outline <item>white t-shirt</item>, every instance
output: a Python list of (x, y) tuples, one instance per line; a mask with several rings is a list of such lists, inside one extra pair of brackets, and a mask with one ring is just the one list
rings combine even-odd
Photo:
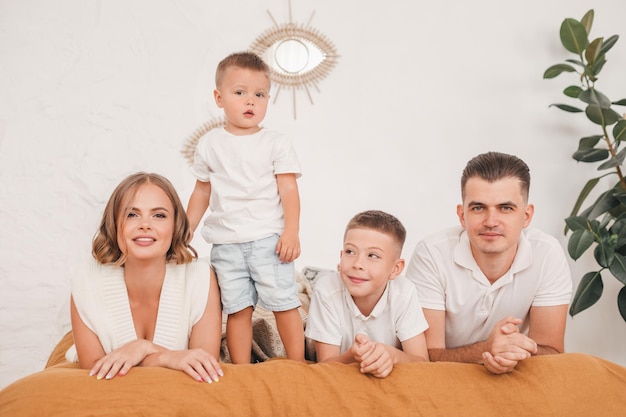
[(205, 219), (201, 234), (208, 243), (243, 243), (282, 233), (284, 226), (284, 216), (275, 175), (293, 173), (297, 177), (301, 177), (301, 168), (291, 140), (284, 135), (263, 129), (252, 135), (235, 136), (221, 128), (211, 130), (199, 140), (191, 171), (198, 180), (211, 183), (211, 195), (208, 215)]
[(334, 272), (321, 276), (316, 280), (310, 306), (305, 334), (307, 338), (320, 342), (340, 346), (341, 353), (350, 349), (357, 334), (362, 333), (368, 335), (371, 340), (401, 349), (401, 342), (423, 333), (428, 327), (417, 297), (417, 293), (412, 283), (402, 276), (388, 282), (386, 289), (370, 315), (366, 317), (361, 313), (341, 279), (338, 272)]
[(487, 339), (495, 324), (507, 316), (513, 316), (524, 320), (519, 327), (521, 332), (527, 333), (529, 324), (529, 311), (531, 306), (552, 306), (568, 304), (572, 294), (572, 282), (570, 272), (563, 249), (555, 238), (536, 229), (525, 229), (521, 234), (515, 259), (509, 271), (492, 284), (488, 280), (480, 269), (472, 255), (468, 235), (462, 227), (454, 227), (429, 237), (418, 243), (407, 268), (406, 275), (416, 285), (423, 308), (446, 311), (445, 328), (447, 349), (470, 344)]
[[(103, 265), (91, 259), (74, 270), (70, 276), (72, 297), (78, 313), (85, 325), (97, 335), (106, 354), (129, 342), (137, 339), (124, 278), (124, 269), (111, 264)], [(167, 264), (165, 277), (162, 288), (153, 342), (170, 350), (187, 350), (192, 328), (200, 319), (204, 313), (208, 298), (210, 283), (210, 264), (207, 260), (199, 259), (187, 264)], [(66, 359), (73, 362), (77, 361), (75, 346), (66, 352)]]

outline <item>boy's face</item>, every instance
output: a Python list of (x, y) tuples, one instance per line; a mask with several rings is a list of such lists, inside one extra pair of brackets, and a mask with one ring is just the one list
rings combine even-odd
[(246, 135), (255, 133), (260, 130), (259, 125), (264, 118), (267, 110), (269, 96), (270, 82), (268, 75), (262, 72), (239, 67), (231, 67), (226, 69), (221, 79), (221, 84), (214, 90), (214, 96), (217, 106), (224, 109), (226, 120), (226, 130), (235, 135)]
[(347, 230), (344, 240), (344, 246), (340, 256), (339, 270), (342, 281), (359, 307), (360, 301), (368, 302), (372, 305), (376, 303), (384, 291), (388, 280), (393, 280), (401, 273), (404, 267), (404, 260), (400, 259), (401, 249), (393, 237), (373, 229), (361, 228)]

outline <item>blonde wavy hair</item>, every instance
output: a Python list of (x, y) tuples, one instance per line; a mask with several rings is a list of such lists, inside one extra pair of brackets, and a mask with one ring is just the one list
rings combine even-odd
[(197, 253), (190, 243), (192, 235), (184, 208), (176, 191), (171, 182), (161, 175), (153, 173), (138, 172), (127, 177), (114, 190), (106, 206), (98, 229), (92, 241), (92, 255), (101, 264), (113, 263), (118, 266), (123, 266), (126, 261), (126, 254), (123, 253), (118, 244), (118, 232), (123, 226), (128, 215), (130, 203), (141, 186), (148, 183), (156, 185), (166, 193), (174, 207), (174, 228), (171, 245), (166, 256), (167, 261), (179, 264), (189, 263), (197, 257)]

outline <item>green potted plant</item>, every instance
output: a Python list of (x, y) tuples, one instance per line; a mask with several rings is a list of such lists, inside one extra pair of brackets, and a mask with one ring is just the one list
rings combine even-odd
[[(598, 164), (599, 175), (589, 180), (582, 189), (569, 216), (565, 220), (565, 233), (571, 232), (568, 242), (568, 253), (575, 260), (593, 246), (593, 255), (598, 265), (598, 269), (585, 274), (580, 281), (568, 312), (573, 316), (595, 304), (601, 296), (604, 288), (602, 273), (608, 272), (625, 285), (618, 293), (617, 301), (619, 313), (626, 322), (626, 182), (622, 168), (626, 153), (626, 146), (621, 146), (626, 139), (626, 119), (612, 106), (626, 106), (626, 99), (612, 101), (596, 88), (599, 74), (607, 62), (606, 54), (618, 41), (618, 34), (605, 39), (601, 37), (589, 40), (594, 14), (593, 8), (587, 12), (580, 21), (570, 18), (563, 20), (560, 29), (560, 40), (565, 49), (576, 56), (550, 67), (543, 74), (544, 79), (554, 78), (564, 73), (576, 73), (576, 84), (565, 87), (563, 94), (570, 99), (576, 100), (581, 107), (567, 104), (554, 104), (550, 105), (570, 113), (584, 113), (596, 131), (579, 139), (578, 147), (572, 156), (578, 162)], [(590, 204), (583, 208), (589, 195), (602, 178), (610, 179), (609, 186)]]

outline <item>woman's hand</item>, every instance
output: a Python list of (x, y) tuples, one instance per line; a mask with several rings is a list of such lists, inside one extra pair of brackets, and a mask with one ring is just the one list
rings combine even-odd
[(143, 339), (138, 339), (130, 342), (111, 352), (98, 360), (89, 372), (90, 376), (96, 375), (97, 379), (111, 379), (117, 375), (124, 376), (134, 366), (140, 363), (149, 355), (158, 352), (158, 348), (152, 343)]
[[(194, 379), (200, 382), (205, 381), (209, 383), (218, 382), (220, 377), (224, 375), (218, 360), (212, 355), (200, 348), (186, 350), (161, 352), (154, 356), (159, 356), (158, 361), (161, 366), (182, 371), (186, 373)], [(146, 358), (147, 361), (152, 358)]]
[(219, 381), (219, 377), (224, 375), (218, 360), (214, 356), (199, 348), (187, 350), (168, 351), (146, 340), (141, 339), (130, 342), (106, 355), (96, 362), (89, 374), (91, 376), (96, 375), (97, 379), (111, 379), (118, 375), (123, 376), (134, 366), (138, 365), (151, 366), (159, 366), (182, 371), (186, 373), (197, 381), (201, 382), (205, 381), (210, 383)]

